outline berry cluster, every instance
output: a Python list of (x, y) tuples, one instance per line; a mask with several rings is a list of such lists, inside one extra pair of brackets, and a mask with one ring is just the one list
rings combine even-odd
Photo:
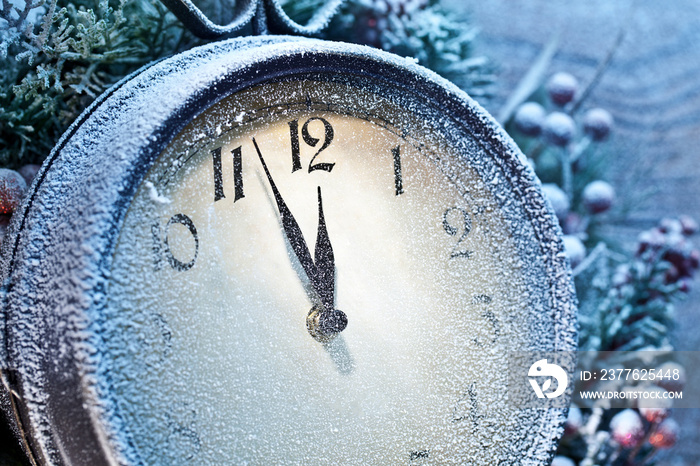
[[(572, 142), (578, 133), (577, 124), (567, 110), (573, 103), (579, 91), (579, 85), (577, 79), (569, 73), (560, 72), (551, 76), (545, 85), (548, 101), (544, 105), (535, 101), (530, 101), (523, 104), (518, 108), (514, 116), (513, 121), (515, 128), (524, 135), (530, 137), (543, 137), (544, 142), (561, 147), (566, 147)], [(613, 126), (613, 118), (609, 112), (601, 108), (592, 108), (585, 113), (581, 121), (581, 126), (585, 137), (597, 142), (605, 140), (608, 136)], [(549, 114), (545, 105), (550, 109)]]
[[(593, 108), (586, 111), (577, 123), (573, 116), (578, 107), (576, 98), (582, 93), (577, 79), (569, 73), (560, 72), (552, 75), (544, 85), (541, 91), (533, 94), (533, 99), (519, 106), (507, 127), (527, 156), (540, 179), (544, 182), (543, 189), (545, 195), (550, 201), (565, 235), (564, 242), (572, 267), (576, 267), (587, 257), (584, 242), (588, 240), (591, 221), (614, 207), (616, 196), (614, 188), (587, 169), (587, 155), (596, 145), (608, 139), (613, 127), (613, 119), (609, 112), (601, 108)], [(537, 96), (545, 95), (537, 101)]]
[(668, 371), (678, 373), (679, 378), (661, 378), (652, 385), (645, 381), (643, 385), (629, 386), (618, 386), (616, 390), (656, 391), (660, 397), (653, 400), (642, 398), (637, 402), (630, 402), (628, 408), (613, 410), (596, 405), (580, 408), (575, 404), (571, 405), (559, 451), (551, 465), (568, 466), (579, 464), (644, 465), (658, 450), (671, 448), (677, 441), (680, 429), (678, 423), (669, 417), (673, 400), (663, 398), (664, 392), (682, 390), (686, 381), (685, 371), (682, 366), (670, 361), (660, 365), (657, 370), (664, 374)]
[[(673, 322), (673, 299), (689, 290), (691, 281), (700, 264), (700, 250), (694, 248), (690, 237), (699, 230), (697, 223), (688, 216), (661, 220), (657, 226), (640, 234), (632, 254), (612, 251), (598, 232), (598, 226), (609, 220), (617, 202), (615, 189), (603, 177), (605, 141), (611, 136), (614, 122), (610, 113), (602, 108), (593, 108), (577, 113), (588, 90), (582, 90), (576, 78), (567, 73), (555, 73), (520, 106), (506, 123), (506, 127), (523, 151), (543, 184), (541, 190), (550, 203), (564, 234), (563, 243), (572, 267), (580, 303), (580, 349), (587, 351), (629, 351), (631, 355), (640, 350), (670, 349), (668, 332)], [(671, 405), (626, 404), (624, 410), (612, 409), (610, 405), (580, 401), (579, 406), (572, 405), (562, 441), (552, 464), (558, 466), (606, 464), (613, 465), (645, 464), (656, 451), (673, 446), (678, 436), (679, 425), (669, 417)], [(655, 382), (657, 386), (617, 385), (614, 390), (679, 391), (684, 384), (684, 376), (678, 380)], [(594, 389), (604, 382), (597, 382), (585, 389)], [(676, 364), (673, 369), (685, 374), (683, 368)]]
[(664, 285), (675, 285), (680, 292), (689, 292), (690, 284), (695, 273), (700, 266), (700, 250), (694, 248), (690, 239), (698, 230), (698, 225), (690, 216), (682, 216), (677, 219), (668, 218), (662, 219), (657, 226), (640, 234), (638, 238), (636, 257), (641, 260), (651, 264), (662, 263), (657, 281), (661, 281)]

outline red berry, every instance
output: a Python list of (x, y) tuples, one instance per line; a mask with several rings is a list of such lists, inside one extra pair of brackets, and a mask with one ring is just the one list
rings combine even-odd
[(687, 380), (686, 376), (686, 372), (683, 366), (675, 362), (669, 361), (660, 365), (655, 372), (662, 375), (660, 377), (656, 377), (654, 383), (668, 391), (675, 392), (682, 390), (685, 385)]
[(559, 147), (565, 147), (571, 142), (575, 135), (576, 129), (573, 119), (568, 115), (562, 112), (551, 112), (545, 119), (543, 125), (543, 135), (548, 142)]
[(586, 251), (585, 247), (582, 242), (578, 237), (571, 235), (564, 235), (562, 239), (564, 245), (564, 249), (569, 259), (571, 268), (575, 268), (585, 259), (586, 255)]
[(583, 124), (584, 132), (591, 137), (594, 141), (601, 141), (605, 139), (610, 132), (613, 125), (613, 119), (609, 112), (600, 108), (595, 108), (588, 111), (583, 118)]
[(682, 234), (687, 235), (685, 236), (690, 236), (697, 232), (699, 228), (698, 223), (691, 217), (687, 215), (681, 215), (679, 219), (682, 229)]
[(672, 419), (667, 419), (660, 423), (650, 437), (649, 442), (653, 447), (663, 449), (673, 447), (677, 441), (680, 429), (678, 423)]
[(631, 409), (625, 409), (614, 416), (610, 422), (610, 431), (614, 440), (624, 448), (632, 448), (638, 445), (644, 436), (644, 427), (641, 419), (638, 413)]
[(545, 109), (539, 103), (533, 102), (526, 102), (519, 107), (514, 117), (514, 123), (519, 130), (526, 135), (531, 136), (537, 136), (541, 133), (543, 124), (545, 117)]
[(582, 201), (584, 206), (589, 213), (594, 214), (602, 213), (610, 209), (614, 202), (615, 198), (615, 189), (607, 182), (598, 180), (590, 183), (584, 188), (582, 195)]
[(0, 214), (11, 215), (18, 206), (27, 188), (26, 180), (16, 171), (7, 169), (0, 168)]
[(554, 183), (546, 183), (542, 185), (542, 191), (551, 204), (556, 216), (561, 223), (565, 219), (569, 212), (570, 206), (570, 201), (566, 193)]
[(700, 265), (700, 250), (695, 249), (690, 252), (690, 253), (688, 257), (689, 266), (693, 269), (697, 269)]
[(568, 235), (576, 235), (585, 232), (587, 229), (589, 220), (586, 216), (585, 218), (580, 215), (576, 213), (570, 212), (566, 217), (562, 226), (563, 232)]
[(572, 101), (578, 89), (578, 82), (575, 77), (568, 73), (563, 72), (559, 72), (551, 76), (546, 85), (546, 89), (550, 98), (555, 104), (564, 105)]
[(675, 283), (680, 278), (680, 274), (678, 270), (674, 265), (670, 265), (668, 269), (665, 273), (664, 276), (664, 283), (668, 284), (673, 283)]
[(638, 408), (641, 415), (650, 423), (658, 423), (665, 419), (670, 414), (670, 410), (673, 403), (671, 398), (664, 398), (664, 396), (667, 392), (665, 389), (657, 386), (650, 386), (645, 388), (645, 392), (656, 397), (654, 398), (641, 398), (638, 403)]

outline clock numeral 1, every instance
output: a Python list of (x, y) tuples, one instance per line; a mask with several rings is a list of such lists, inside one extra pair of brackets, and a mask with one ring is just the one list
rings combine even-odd
[[(226, 197), (224, 193), (223, 180), (221, 153), (221, 146), (211, 150), (213, 161), (214, 191), (214, 202), (218, 201)], [(234, 202), (244, 197), (242, 171), (242, 148), (239, 146), (231, 151), (233, 158), (234, 190)]]
[(215, 202), (225, 197), (223, 186), (222, 161), (221, 163), (221, 146), (212, 150), (211, 152), (213, 159), (214, 186), (215, 196)]
[[(184, 214), (179, 213), (170, 218), (165, 227), (164, 237), (161, 236), (161, 230), (158, 222), (151, 225), (151, 230), (153, 242), (152, 247), (154, 254), (154, 267), (156, 271), (161, 269), (161, 260), (164, 255), (171, 267), (179, 271), (186, 271), (192, 268), (195, 264), (198, 255), (199, 247), (199, 240), (197, 230), (191, 218)], [(194, 251), (192, 259), (187, 262), (182, 261), (174, 256), (168, 243), (168, 235), (170, 227), (176, 223), (185, 226), (194, 239)]]
[(299, 131), (298, 124), (298, 120), (288, 121), (288, 123), (290, 130), (291, 149), (292, 155), (292, 173), (302, 168), (301, 164), (300, 155)]
[(243, 187), (242, 168), (242, 149), (240, 145), (232, 151), (233, 155), (234, 186), (235, 193), (234, 198), (234, 202), (235, 202), (244, 197)]
[(400, 145), (392, 149), (394, 169), (395, 183), (395, 191), (397, 197), (404, 192), (403, 188), (402, 175), (401, 162), (400, 149)]
[(153, 260), (154, 271), (159, 271), (162, 267), (162, 252), (163, 248), (161, 239), (161, 235), (160, 226), (158, 221), (157, 221), (151, 225), (152, 242)]

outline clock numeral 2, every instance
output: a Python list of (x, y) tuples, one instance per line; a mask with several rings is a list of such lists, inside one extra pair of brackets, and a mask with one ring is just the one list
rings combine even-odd
[[(323, 123), (324, 129), (324, 142), (311, 159), (308, 169), (309, 174), (313, 171), (319, 170), (331, 172), (336, 163), (314, 163), (319, 154), (327, 148), (331, 143), (334, 137), (334, 131), (332, 126), (326, 119), (319, 117), (312, 117), (305, 122), (301, 129), (301, 136), (305, 143), (311, 147), (315, 147), (319, 143), (320, 139), (312, 136), (309, 131), (309, 124), (314, 121), (319, 121)], [(293, 120), (288, 122), (290, 132), (292, 165), (292, 173), (302, 168), (300, 152), (299, 129), (299, 120)]]
[[(155, 270), (160, 270), (162, 257), (164, 256), (172, 268), (182, 272), (191, 269), (195, 264), (198, 255), (199, 247), (199, 240), (196, 228), (191, 218), (184, 214), (179, 213), (170, 218), (165, 227), (164, 237), (162, 236), (160, 226), (158, 222), (151, 225), (152, 241), (154, 256), (154, 266)], [(194, 239), (194, 251), (192, 259), (187, 262), (182, 261), (174, 256), (168, 244), (168, 235), (170, 227), (175, 224), (180, 224), (185, 226)]]
[(474, 252), (467, 249), (461, 244), (471, 231), (472, 227), (472, 222), (471, 217), (465, 209), (457, 207), (452, 207), (445, 210), (443, 214), (443, 227), (446, 233), (451, 236), (455, 236), (460, 235), (450, 254), (450, 259), (461, 257), (469, 258)]
[[(225, 198), (223, 182), (221, 146), (212, 150), (211, 153), (213, 160), (214, 192), (214, 200), (215, 202)], [(231, 151), (233, 158), (234, 190), (235, 194), (234, 201), (235, 202), (244, 197), (242, 171), (242, 148), (239, 146)]]

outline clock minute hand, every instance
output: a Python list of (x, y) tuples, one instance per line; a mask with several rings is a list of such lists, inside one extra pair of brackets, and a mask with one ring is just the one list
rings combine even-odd
[(318, 190), (318, 209), (319, 215), (318, 228), (314, 259), (318, 274), (319, 289), (317, 291), (325, 307), (330, 310), (334, 309), (335, 275), (335, 264), (333, 251), (326, 225), (323, 210), (321, 188), (319, 185)]
[(297, 222), (282, 197), (273, 180), (254, 137), (252, 140), (262, 165), (276, 201), (280, 215), (284, 232), (294, 252), (317, 293), (321, 295), (318, 280), (318, 270), (314, 263), (307, 245), (304, 239), (303, 234)]

